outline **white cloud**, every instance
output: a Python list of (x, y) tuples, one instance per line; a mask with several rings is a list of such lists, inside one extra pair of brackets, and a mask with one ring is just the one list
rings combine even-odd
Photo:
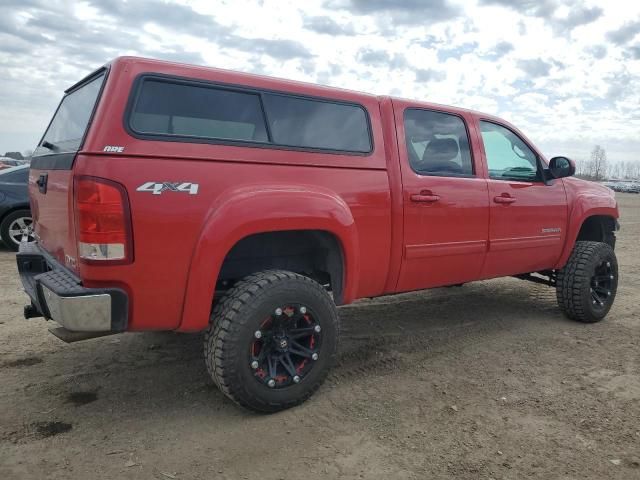
[(603, 145), (611, 160), (640, 159), (640, 36), (640, 3), (617, 0), (609, 2), (534, 0), (439, 0), (432, 2), (415, 0), (315, 0), (302, 3), (291, 0), (255, 0), (212, 2), (205, 0), (150, 1), (88, 0), (83, 2), (35, 0), (5, 0), (0, 8), (0, 151), (33, 149), (65, 88), (116, 55), (135, 54), (253, 72), (383, 94), (390, 94), (471, 108), (502, 116), (519, 127), (549, 155), (564, 153), (586, 158), (595, 143)]

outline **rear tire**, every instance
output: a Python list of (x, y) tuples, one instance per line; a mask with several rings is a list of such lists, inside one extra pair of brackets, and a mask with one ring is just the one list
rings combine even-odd
[(12, 212), (7, 215), (0, 224), (0, 237), (5, 245), (10, 249), (18, 252), (21, 238), (29, 242), (34, 241), (33, 230), (33, 221), (31, 216), (31, 212), (27, 209), (20, 209)]
[(618, 266), (615, 253), (611, 246), (605, 243), (588, 241), (578, 241), (575, 245), (567, 264), (557, 272), (556, 291), (558, 304), (567, 317), (585, 323), (593, 323), (602, 320), (607, 314), (613, 304), (616, 295), (618, 280)]
[(273, 270), (249, 275), (239, 282), (215, 305), (204, 341), (204, 352), (207, 369), (216, 384), (225, 395), (241, 406), (259, 412), (270, 413), (296, 406), (310, 397), (322, 384), (335, 360), (339, 331), (339, 320), (334, 302), (322, 286), (308, 277), (287, 271)]

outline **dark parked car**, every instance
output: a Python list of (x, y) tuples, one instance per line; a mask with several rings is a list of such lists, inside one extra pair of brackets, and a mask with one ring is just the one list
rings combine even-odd
[(21, 241), (30, 242), (34, 241), (32, 220), (27, 189), (29, 170), (29, 165), (22, 165), (0, 171), (0, 238), (10, 249), (17, 251)]

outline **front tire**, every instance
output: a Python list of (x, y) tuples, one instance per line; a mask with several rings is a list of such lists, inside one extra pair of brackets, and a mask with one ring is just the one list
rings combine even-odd
[(574, 320), (586, 323), (593, 323), (602, 320), (607, 314), (613, 304), (617, 292), (618, 276), (618, 265), (615, 253), (611, 246), (605, 243), (589, 241), (577, 241), (567, 264), (557, 272), (556, 291), (558, 304), (565, 315)]
[(335, 359), (339, 332), (339, 320), (334, 302), (322, 286), (308, 277), (286, 271), (274, 270), (253, 274), (238, 282), (214, 307), (210, 324), (205, 336), (204, 349), (207, 368), (215, 383), (226, 396), (243, 407), (260, 412), (271, 413), (295, 406), (305, 401), (320, 387)]

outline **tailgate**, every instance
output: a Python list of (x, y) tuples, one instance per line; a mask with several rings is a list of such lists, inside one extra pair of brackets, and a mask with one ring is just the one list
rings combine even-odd
[(29, 192), (36, 237), (40, 245), (61, 263), (72, 270), (77, 271), (77, 249), (74, 224), (73, 173), (74, 160), (81, 147), (97, 104), (107, 71), (102, 69), (65, 92), (64, 96), (35, 152), (31, 165), (29, 184)]
[(72, 170), (37, 168), (32, 167), (29, 180), (29, 192), (32, 214), (34, 220), (36, 237), (41, 246), (52, 255), (61, 263), (69, 268), (76, 270), (75, 259), (77, 257), (76, 252), (75, 231), (73, 217), (73, 175)]

